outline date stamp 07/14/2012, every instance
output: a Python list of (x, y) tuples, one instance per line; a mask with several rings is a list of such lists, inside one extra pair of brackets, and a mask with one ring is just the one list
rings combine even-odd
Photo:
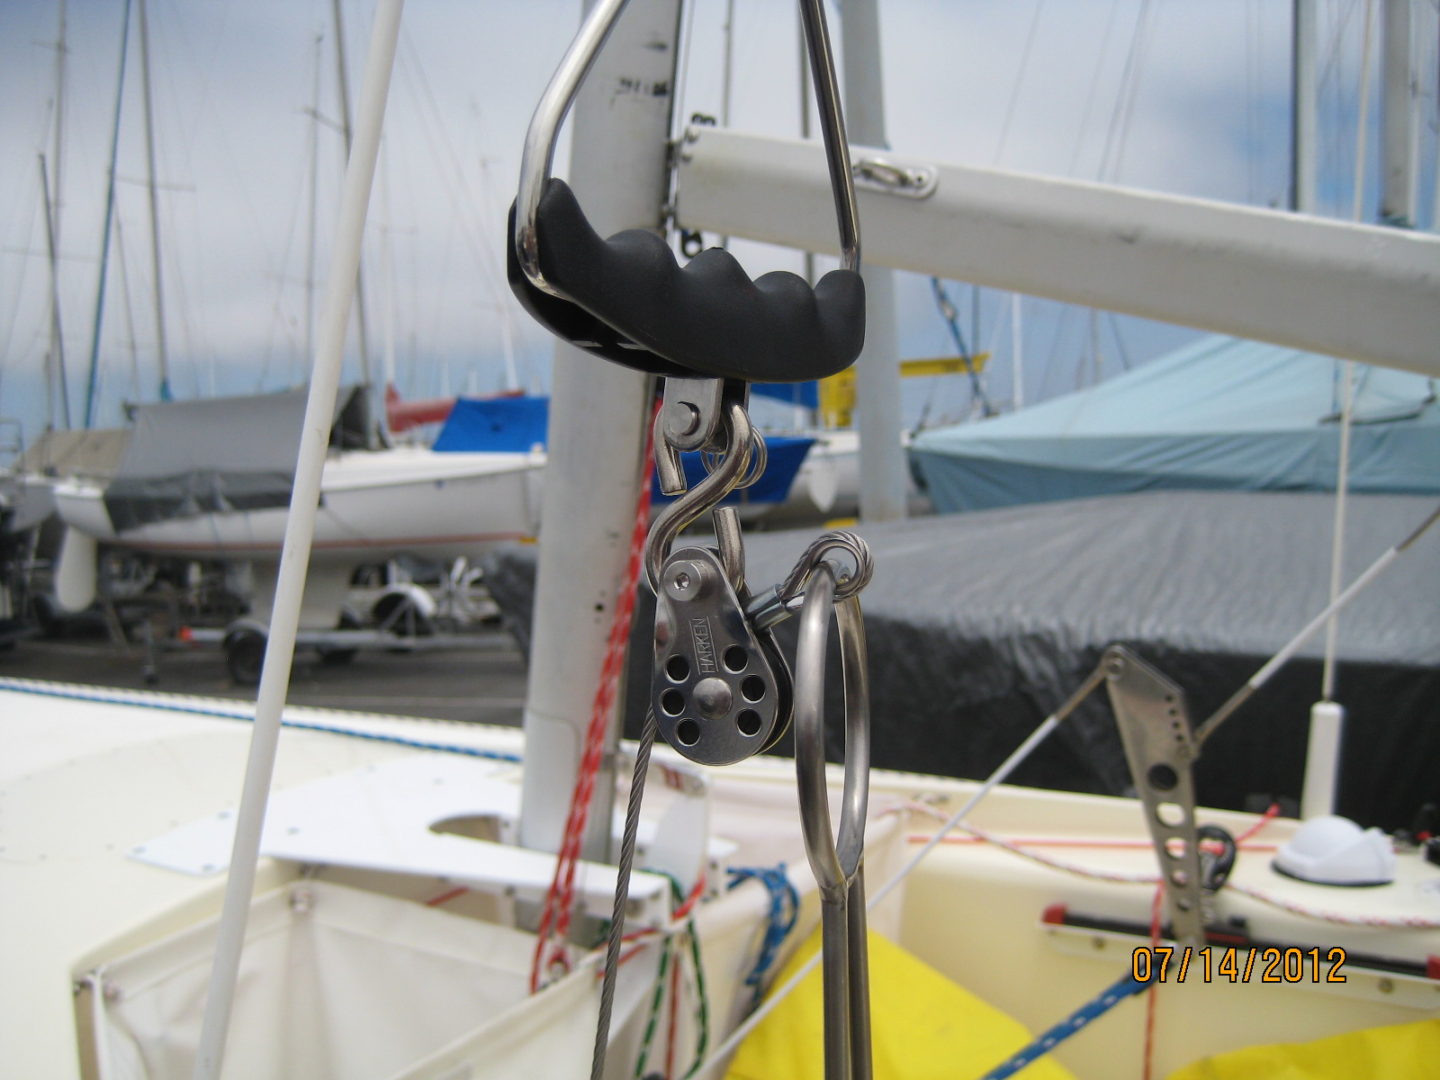
[(1278, 984), (1317, 983), (1345, 983), (1346, 950), (1342, 947), (1270, 947), (1254, 948), (1155, 945), (1136, 947), (1132, 953), (1132, 976), (1140, 982), (1183, 983), (1188, 980), (1201, 982)]

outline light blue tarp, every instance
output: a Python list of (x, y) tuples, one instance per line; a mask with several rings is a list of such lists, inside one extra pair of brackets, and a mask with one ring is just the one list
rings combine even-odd
[[(951, 512), (1156, 489), (1333, 491), (1337, 473), (1342, 367), (1336, 359), (1232, 338), (1210, 337), (1098, 385), (1000, 417), (924, 432), (912, 441), (911, 458), (938, 511)], [(1420, 375), (1359, 366), (1350, 467), (1351, 490), (1374, 493), (1423, 494), (1440, 492), (1440, 416), (1435, 381)]]

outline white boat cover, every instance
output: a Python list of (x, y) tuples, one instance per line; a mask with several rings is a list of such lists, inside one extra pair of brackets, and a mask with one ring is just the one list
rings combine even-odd
[[(114, 529), (119, 532), (158, 520), (288, 505), (307, 398), (306, 388), (276, 393), (135, 406), (133, 428), (114, 477), (105, 490), (104, 501)], [(364, 444), (367, 423), (364, 388), (351, 387), (338, 394), (331, 444), (341, 449)]]

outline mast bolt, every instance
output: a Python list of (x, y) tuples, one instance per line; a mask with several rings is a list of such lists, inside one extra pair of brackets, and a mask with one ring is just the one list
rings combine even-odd
[(696, 561), (681, 560), (669, 567), (665, 576), (664, 587), (666, 593), (672, 600), (686, 602), (698, 600), (704, 597), (709, 590), (710, 580), (710, 572), (708, 567)]
[(667, 430), (676, 436), (684, 436), (692, 434), (698, 429), (700, 422), (700, 411), (693, 403), (686, 401), (674, 401), (669, 405), (666, 423)]

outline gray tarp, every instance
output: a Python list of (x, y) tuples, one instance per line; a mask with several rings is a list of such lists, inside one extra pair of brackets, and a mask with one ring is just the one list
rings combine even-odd
[[(155, 521), (288, 505), (306, 405), (306, 388), (276, 393), (135, 406), (132, 433), (113, 480), (106, 488), (104, 499), (113, 527), (119, 532)], [(343, 387), (337, 401), (337, 426), (331, 442), (353, 445), (356, 410), (363, 414), (362, 390)]]
[[(1214, 710), (1327, 603), (1333, 497), (1307, 494), (1160, 492), (934, 517), (859, 529), (872, 545), (877, 570), (863, 598), (871, 662), (876, 767), (976, 778), (985, 776), (1079, 685), (1111, 642), (1126, 643), (1184, 688), (1194, 723)], [(1424, 802), (1440, 803), (1440, 532), (1437, 525), (1341, 616), (1338, 698), (1349, 712), (1340, 811), (1368, 824), (1407, 826)], [(1297, 797), (1300, 789), (1309, 706), (1319, 697), (1321, 644), (1317, 640), (1218, 731), (1196, 767), (1201, 800), (1238, 809), (1254, 798)], [(1130, 786), (1119, 741), (1103, 692), (1094, 697), (1020, 769), (1017, 783), (1121, 795)], [(1347, 529), (1346, 581), (1425, 520), (1435, 501), (1408, 496), (1355, 496)], [(784, 578), (811, 533), (773, 533), (747, 538), (748, 579), (757, 590)], [(528, 623), (534, 553), (524, 550), (492, 559), (486, 578), (510, 617)], [(633, 732), (648, 680), (648, 625), (636, 631), (628, 709)], [(776, 631), (793, 656), (793, 619)]]

